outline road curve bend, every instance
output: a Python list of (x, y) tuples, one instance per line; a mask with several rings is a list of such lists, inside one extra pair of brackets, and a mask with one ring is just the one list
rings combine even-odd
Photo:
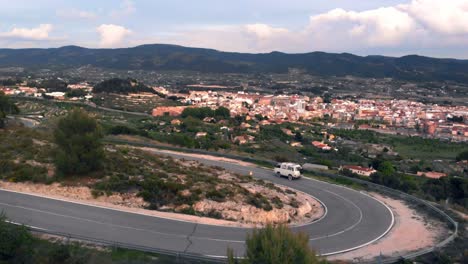
[[(244, 241), (250, 229), (199, 224), (126, 212), (100, 207), (29, 195), (0, 189), (0, 210), (4, 211), (11, 221), (50, 231), (133, 245), (182, 252), (201, 254), (216, 257), (225, 257), (227, 247), (233, 248), (237, 255), (242, 255), (244, 251)], [(181, 153), (165, 153), (154, 148), (151, 152), (199, 161), (208, 165), (219, 166), (233, 172), (244, 174), (252, 172), (254, 177), (286, 186), (309, 194), (321, 201), (326, 208), (326, 214), (319, 220), (308, 224), (292, 227), (293, 230), (309, 233), (310, 245), (322, 255), (331, 255), (353, 250), (374, 242), (386, 234), (394, 224), (393, 212), (381, 202), (363, 193), (341, 186), (306, 178), (293, 181), (275, 177), (271, 170), (255, 167), (247, 167), (225, 161), (206, 160)]]

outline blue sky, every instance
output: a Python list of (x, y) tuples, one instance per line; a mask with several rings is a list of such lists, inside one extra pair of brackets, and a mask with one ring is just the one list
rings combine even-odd
[(69, 1), (61, 0), (30, 1), (22, 0), (10, 1), (0, 0), (0, 48), (55, 47), (70, 45), (109, 48), (134, 46), (149, 43), (168, 43), (188, 46), (212, 48), (229, 51), (250, 52), (269, 52), (275, 50), (287, 52), (304, 52), (320, 50), (330, 52), (348, 52), (364, 55), (372, 54), (393, 55), (417, 54), (440, 57), (468, 58), (468, 0), (327, 0), (291, 0), (287, 1), (267, 0), (239, 0), (235, 1), (211, 0), (173, 0), (169, 1), (155, 0)]

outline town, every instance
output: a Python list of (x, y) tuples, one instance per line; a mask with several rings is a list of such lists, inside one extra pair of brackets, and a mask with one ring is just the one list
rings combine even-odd
[[(145, 100), (162, 95), (167, 98), (172, 98), (181, 104), (176, 106), (156, 106), (151, 110), (152, 116), (179, 116), (186, 107), (205, 107), (216, 108), (221, 106), (229, 109), (232, 116), (242, 115), (259, 120), (261, 125), (274, 123), (293, 122), (300, 123), (309, 121), (320, 122), (328, 128), (371, 130), (381, 133), (416, 136), (461, 142), (468, 141), (468, 106), (441, 105), (398, 99), (332, 99), (325, 103), (324, 97), (292, 94), (288, 95), (283, 94), (277, 95), (263, 93), (235, 92), (222, 91), (223, 86), (207, 85), (186, 85), (186, 92), (182, 93), (160, 86), (152, 87), (158, 94), (148, 93), (129, 94), (124, 96), (136, 101)], [(7, 87), (0, 88), (7, 95), (42, 97), (60, 100), (89, 101), (93, 98), (92, 87), (87, 82), (75, 84), (68, 84), (67, 89), (76, 93), (59, 92), (27, 86)], [(189, 90), (196, 87), (198, 90)]]
[[(348, 100), (332, 99), (330, 103), (325, 103), (322, 97), (312, 97), (296, 95), (268, 95), (252, 94), (241, 92), (233, 93), (229, 92), (197, 91), (191, 91), (187, 94), (176, 93), (172, 94), (166, 91), (167, 95), (177, 97), (183, 103), (193, 106), (215, 108), (221, 106), (228, 108), (233, 116), (238, 115), (246, 115), (252, 118), (263, 117), (263, 124), (289, 122), (304, 122), (308, 120), (322, 121), (327, 127), (367, 129), (385, 133), (430, 137), (456, 141), (468, 141), (468, 106), (441, 106), (434, 104), (427, 104), (405, 100), (374, 100), (368, 99)], [(152, 115), (157, 116), (168, 114), (174, 116), (180, 115), (186, 106), (177, 107), (158, 107), (153, 110)]]

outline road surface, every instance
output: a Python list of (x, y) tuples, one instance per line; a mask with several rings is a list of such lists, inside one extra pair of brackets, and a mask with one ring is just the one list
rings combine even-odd
[[(225, 256), (227, 247), (233, 248), (237, 255), (242, 255), (244, 251), (244, 242), (249, 229), (242, 228), (206, 225), (142, 215), (80, 204), (17, 193), (4, 190), (0, 190), (0, 207), (11, 221), (52, 231), (141, 246), (213, 256)], [(301, 231), (310, 234), (310, 245), (323, 255), (329, 255), (351, 250), (365, 245), (380, 238), (388, 232), (392, 226), (394, 221), (392, 212), (382, 203), (360, 192), (343, 187), (323, 182), (305, 178), (292, 181), (282, 178), (275, 177), (271, 170), (261, 168), (245, 167), (234, 163), (194, 158), (181, 153), (169, 155), (200, 161), (208, 165), (216, 165), (237, 173), (248, 174), (251, 170), (254, 177), (275, 182), (305, 192), (319, 199), (326, 207), (326, 215), (318, 221), (305, 225), (293, 227), (293, 231)], [(153, 149), (156, 153), (160, 151)]]

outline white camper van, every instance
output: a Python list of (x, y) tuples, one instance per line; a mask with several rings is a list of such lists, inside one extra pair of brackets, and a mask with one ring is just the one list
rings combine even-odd
[(302, 168), (300, 165), (293, 163), (280, 163), (278, 164), (277, 164), (274, 170), (275, 174), (279, 177), (283, 176), (284, 177), (288, 177), (289, 180), (296, 179), (301, 177), (301, 172)]

